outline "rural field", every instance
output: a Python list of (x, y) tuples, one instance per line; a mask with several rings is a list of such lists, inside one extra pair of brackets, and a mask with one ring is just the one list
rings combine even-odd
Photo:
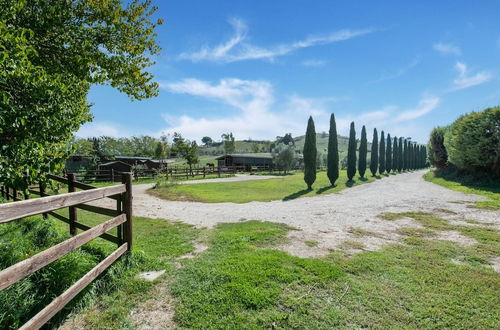
[(0, 0), (0, 329), (10, 330), (317, 329), (500, 329), (500, 94), (499, 87), (500, 24), (497, 1), (411, 2), (317, 0), (309, 3), (283, 0), (268, 1), (50, 0)]

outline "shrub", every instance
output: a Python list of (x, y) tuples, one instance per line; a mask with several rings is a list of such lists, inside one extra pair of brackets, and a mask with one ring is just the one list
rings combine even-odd
[(307, 185), (308, 189), (311, 190), (312, 186), (316, 179), (316, 162), (317, 160), (316, 137), (314, 121), (310, 115), (308, 122), (305, 139), (304, 146), (303, 154), (304, 160), (304, 180)]
[(364, 177), (366, 171), (367, 155), (367, 144), (366, 129), (364, 124), (362, 128), (359, 152), (358, 169), (360, 177)]
[(335, 117), (332, 112), (330, 120), (329, 137), (328, 144), (327, 167), (327, 175), (332, 186), (334, 186), (336, 181), (339, 176), (339, 162), (338, 141)]
[(378, 137), (377, 130), (378, 129), (374, 128), (373, 135), (371, 151), (370, 168), (370, 170), (373, 176), (375, 176), (377, 172), (378, 168)]
[(500, 107), (495, 107), (479, 112), (475, 112), (459, 117), (449, 128), (444, 134), (444, 145), (448, 154), (448, 160), (461, 170), (472, 172), (485, 172), (494, 176), (500, 176)]
[(348, 153), (347, 176), (350, 182), (354, 176), (356, 172), (356, 149), (357, 145), (356, 140), (356, 136), (354, 122), (351, 122), (350, 127), (350, 131), (348, 145)]
[(379, 173), (382, 174), (384, 173), (386, 168), (385, 163), (386, 165), (385, 156), (386, 151), (385, 148), (385, 144), (384, 131), (381, 131), (380, 141), (379, 154)]
[(446, 148), (444, 144), (445, 133), (448, 127), (436, 127), (431, 131), (428, 146), (428, 157), (430, 164), (434, 166), (439, 169), (447, 167), (448, 162), (448, 153)]

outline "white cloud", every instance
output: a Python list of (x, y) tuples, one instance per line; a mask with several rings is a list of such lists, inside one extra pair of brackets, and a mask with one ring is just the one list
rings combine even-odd
[(112, 124), (95, 122), (90, 122), (82, 125), (75, 135), (82, 138), (102, 136), (118, 137), (123, 136), (118, 132), (120, 132), (119, 128)]
[(433, 45), (434, 50), (435, 50), (444, 55), (453, 55), (457, 56), (461, 55), (461, 50), (459, 47), (449, 43), (437, 43)]
[(355, 121), (357, 129), (366, 124), (369, 129), (375, 127), (389, 131), (401, 123), (410, 121), (428, 114), (436, 108), (439, 102), (439, 97), (425, 97), (421, 99), (416, 107), (411, 109), (402, 109), (394, 105), (389, 105), (382, 108), (357, 114), (339, 114), (332, 104), (343, 99), (335, 98), (307, 98), (296, 95), (289, 96), (286, 101), (279, 104), (275, 104), (272, 84), (266, 81), (254, 81), (231, 78), (222, 79), (214, 83), (191, 78), (175, 82), (159, 84), (162, 88), (174, 93), (181, 93), (201, 97), (234, 107), (234, 114), (226, 117), (212, 118), (210, 116), (196, 117), (185, 116), (175, 117), (164, 115), (168, 127), (159, 134), (172, 134), (177, 131), (190, 139), (200, 140), (204, 136), (210, 136), (217, 140), (222, 133), (231, 131), (239, 139), (250, 137), (256, 139), (272, 139), (277, 135), (290, 132), (295, 136), (305, 134), (307, 118), (313, 115), (317, 132), (328, 131), (330, 112), (336, 112), (337, 131), (343, 135), (348, 134), (350, 121)]
[(305, 39), (290, 43), (282, 44), (269, 48), (253, 45), (245, 41), (248, 33), (248, 27), (242, 19), (238, 18), (233, 18), (228, 21), (233, 26), (234, 34), (230, 39), (216, 46), (203, 46), (200, 50), (190, 53), (181, 53), (178, 57), (182, 59), (194, 61), (232, 62), (248, 60), (265, 59), (272, 60), (277, 57), (285, 55), (299, 49), (328, 44), (346, 40), (374, 32), (374, 29), (353, 30), (347, 29), (340, 30), (326, 35), (316, 36), (311, 36)]
[(454, 86), (452, 89), (452, 91), (464, 89), (474, 86), (482, 84), (488, 81), (492, 78), (491, 74), (487, 72), (480, 72), (474, 75), (468, 75), (468, 69), (466, 64), (462, 62), (458, 62), (454, 65), (459, 74), (457, 78), (453, 82)]
[(420, 63), (420, 58), (421, 57), (417, 56), (409, 63), (395, 72), (389, 74), (385, 74), (383, 75), (379, 78), (371, 82), (371, 83), (375, 83), (383, 81), (395, 79), (407, 73), (408, 72)]
[(326, 65), (328, 61), (315, 59), (310, 59), (302, 62), (302, 65), (308, 67), (322, 67)]
[(427, 97), (429, 98), (424, 98), (420, 100), (418, 105), (416, 108), (404, 111), (397, 116), (395, 122), (399, 122), (412, 120), (423, 116), (429, 113), (435, 109), (438, 105), (441, 100), (437, 97)]

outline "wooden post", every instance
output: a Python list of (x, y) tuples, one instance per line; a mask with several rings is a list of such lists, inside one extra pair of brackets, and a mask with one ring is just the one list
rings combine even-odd
[(111, 169), (111, 182), (114, 182), (114, 177), (115, 179), (114, 173), (114, 169)]
[(6, 199), (8, 202), (9, 198), (9, 186), (6, 185), (5, 187), (6, 195)]
[(122, 173), (122, 182), (126, 187), (126, 191), (122, 194), (121, 198), (122, 202), (122, 210), (126, 215), (126, 222), (122, 225), (124, 225), (123, 232), (123, 236), (125, 240), (128, 244), (128, 251), (132, 251), (132, 240), (133, 236), (132, 219), (133, 214), (132, 213), (132, 202), (133, 198), (132, 193), (132, 173)]
[[(45, 187), (42, 181), (39, 181), (39, 185), (40, 197), (42, 197), (46, 196), (45, 191)], [(44, 219), (47, 219), (48, 217), (48, 213), (43, 213), (42, 215)]]
[(206, 176), (206, 169), (204, 165), (203, 170), (203, 178), (207, 177)]
[[(70, 231), (71, 236), (75, 236), (77, 231), (76, 228), (75, 223), (77, 220), (77, 211), (75, 207), (70, 205), (69, 209)], [(77, 191), (74, 185), (74, 183), (76, 180), (76, 175), (73, 173), (69, 173), (67, 174), (68, 182), (68, 191), (69, 193)]]
[(13, 201), (18, 201), (18, 193), (16, 188), (13, 188)]

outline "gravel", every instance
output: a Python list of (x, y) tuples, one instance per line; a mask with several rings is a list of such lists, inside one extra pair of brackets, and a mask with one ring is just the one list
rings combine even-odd
[[(470, 208), (476, 200), (485, 200), (482, 196), (467, 194), (451, 190), (426, 181), (422, 177), (426, 170), (412, 172), (389, 176), (372, 183), (368, 183), (343, 190), (338, 193), (300, 198), (288, 201), (252, 202), (243, 204), (227, 203), (209, 203), (174, 201), (166, 201), (150, 195), (146, 191), (153, 185), (147, 184), (133, 186), (134, 204), (134, 215), (148, 217), (182, 221), (200, 227), (212, 227), (219, 223), (255, 220), (284, 223), (299, 230), (289, 231), (290, 243), (281, 247), (284, 251), (303, 257), (320, 256), (337, 249), (346, 241), (358, 241), (364, 244), (362, 250), (375, 250), (384, 244), (398, 242), (403, 236), (395, 232), (398, 228), (405, 227), (421, 228), (417, 222), (408, 218), (392, 221), (382, 219), (377, 216), (386, 212), (404, 212), (409, 211), (434, 213), (456, 224), (471, 225), (463, 220), (471, 219), (487, 223), (495, 222), (493, 227), (500, 228), (500, 212)], [(462, 244), (471, 244), (462, 240), (466, 238), (452, 231), (448, 237), (444, 231), (439, 239), (449, 239)], [(351, 228), (359, 228), (375, 234), (360, 237)], [(318, 241), (318, 246), (310, 247), (303, 243), (307, 240)], [(237, 181), (238, 177), (223, 179), (227, 181)], [(353, 249), (352, 253), (359, 252)], [(258, 178), (258, 176), (245, 176)]]

